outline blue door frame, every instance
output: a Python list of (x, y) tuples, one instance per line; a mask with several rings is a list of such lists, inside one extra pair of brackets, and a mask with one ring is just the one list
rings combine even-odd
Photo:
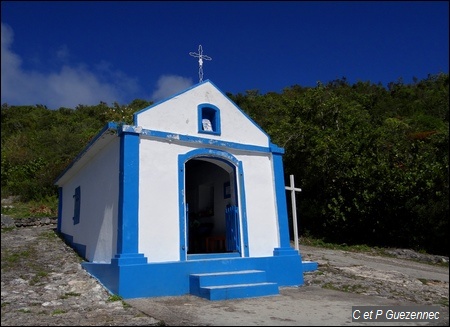
[[(214, 149), (197, 149), (178, 156), (179, 176), (179, 190), (180, 244), (180, 260), (183, 261), (202, 258), (214, 258), (226, 256), (234, 256), (248, 257), (249, 253), (248, 245), (247, 224), (245, 198), (245, 189), (242, 162), (238, 160), (231, 154), (227, 152)], [(186, 201), (185, 176), (185, 166), (186, 162), (192, 159), (200, 159), (207, 158), (221, 161), (232, 167), (235, 173), (236, 197), (236, 207), (237, 213), (235, 217), (234, 227), (235, 239), (237, 243), (235, 247), (236, 251), (231, 253), (219, 253), (192, 255), (187, 255), (188, 249), (188, 207)]]

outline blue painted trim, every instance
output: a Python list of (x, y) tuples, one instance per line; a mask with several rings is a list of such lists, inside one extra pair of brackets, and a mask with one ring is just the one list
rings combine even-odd
[(277, 154), (281, 154), (281, 155), (285, 153), (285, 152), (284, 148), (280, 147), (273, 143), (270, 143), (270, 152), (277, 153)]
[(238, 204), (241, 210), (240, 216), (240, 220), (242, 224), (242, 233), (241, 235), (244, 247), (243, 246), (244, 257), (249, 257), (249, 248), (248, 235), (247, 220), (246, 199), (245, 184), (243, 164), (240, 160), (238, 167), (238, 175), (237, 179), (240, 185), (240, 200)]
[(236, 252), (231, 252), (233, 253), (214, 253), (194, 254), (187, 254), (188, 260), (206, 260), (213, 259), (234, 258), (241, 257), (240, 253)]
[(318, 264), (317, 262), (309, 261), (302, 261), (302, 267), (304, 272), (308, 272), (315, 271), (318, 269)]
[(138, 122), (138, 116), (142, 113), (155, 107), (176, 97), (180, 96), (180, 95), (189, 91), (203, 84), (208, 82), (208, 80), (206, 80), (202, 82), (192, 86), (173, 95), (167, 98), (154, 103), (151, 105), (133, 114), (133, 121), (134, 125), (139, 125)]
[(106, 124), (106, 125), (88, 144), (78, 155), (69, 165), (57, 178), (55, 182), (56, 186), (57, 185), (59, 180), (67, 171), (71, 169), (76, 162), (86, 154), (95, 142), (105, 134), (112, 134), (110, 133), (116, 134), (118, 129), (118, 125), (116, 123), (110, 122)]
[(281, 249), (275, 249), (274, 254), (277, 255), (282, 255), (285, 253), (285, 249), (289, 249), (293, 250), (290, 246), (290, 239), (288, 222), (288, 218), (286, 197), (284, 175), (284, 170), (283, 166), (282, 155), (284, 151), (279, 151), (283, 149), (272, 145), (273, 168), (274, 172), (275, 184), (275, 189), (277, 205), (278, 221), (279, 229), (280, 245)]
[(178, 198), (179, 204), (179, 220), (180, 246), (179, 253), (181, 262), (187, 260), (187, 230), (186, 223), (187, 217), (186, 217), (185, 194), (184, 182), (185, 178), (185, 163), (188, 159), (183, 155), (178, 155), (178, 190), (179, 200)]
[(220, 93), (238, 110), (254, 125), (263, 133), (270, 139), (269, 135), (249, 116), (240, 108), (224, 93), (212, 82), (210, 80), (206, 80), (202, 82), (192, 86), (168, 98), (155, 103), (137, 112), (133, 115), (133, 119), (134, 125), (138, 126), (139, 125), (138, 121), (138, 117), (140, 114), (157, 106), (176, 97), (180, 96), (180, 95), (200, 86), (206, 83), (210, 84)]
[(118, 265), (147, 262), (143, 255), (138, 254), (139, 210), (139, 151), (140, 137), (138, 133), (126, 132), (119, 132), (120, 140), (119, 186), (118, 230), (117, 245), (117, 253), (112, 262)]
[(171, 142), (177, 142), (175, 141), (183, 142), (192, 143), (196, 145), (196, 146), (200, 145), (215, 146), (247, 151), (261, 152), (266, 153), (270, 152), (270, 147), (267, 147), (252, 145), (238, 143), (212, 139), (193, 136), (173, 133), (170, 133), (145, 129), (141, 129), (141, 134), (146, 136), (151, 137), (162, 139)]
[(70, 245), (75, 251), (78, 255), (84, 259), (86, 259), (86, 245), (79, 243), (75, 243), (73, 240), (73, 236), (68, 234), (64, 233), (61, 232), (60, 234), (64, 240), (66, 244)]
[[(215, 135), (221, 135), (221, 131), (220, 110), (215, 105), (207, 103), (203, 103), (198, 106), (198, 133), (210, 134)], [(209, 119), (211, 123), (212, 127), (212, 131), (207, 131), (203, 130), (203, 121), (202, 123), (203, 118)]]
[(81, 186), (77, 186), (75, 189), (75, 194), (73, 195), (74, 201), (74, 207), (73, 224), (76, 225), (80, 223), (80, 219), (81, 203)]
[[(180, 260), (184, 261), (193, 257), (187, 255), (186, 232), (186, 219), (187, 221), (184, 198), (185, 200), (185, 187), (184, 183), (185, 177), (185, 163), (189, 160), (195, 158), (212, 158), (221, 160), (233, 167), (238, 169), (237, 176), (243, 176), (242, 162), (240, 161), (230, 153), (220, 150), (207, 148), (199, 148), (186, 153), (178, 155), (178, 176), (179, 198), (179, 221), (180, 243)], [(237, 178), (237, 182), (241, 191), (240, 197), (240, 201), (238, 201), (242, 217), (241, 218), (243, 228), (242, 235), (245, 244), (248, 244), (246, 207), (245, 202), (245, 184), (243, 178)], [(244, 248), (244, 256), (248, 256), (248, 246)]]
[(247, 270), (265, 270), (267, 282), (277, 283), (279, 287), (294, 286), (300, 286), (304, 284), (301, 258), (297, 255), (289, 256), (281, 256), (242, 258), (225, 258), (205, 260), (193, 260), (119, 266), (111, 264), (102, 264), (86, 262), (81, 263), (83, 267), (90, 274), (97, 279), (112, 293), (120, 296), (125, 299), (146, 297), (179, 296), (190, 294), (190, 276), (193, 274)]
[(79, 159), (83, 157), (97, 140), (107, 134), (116, 134), (125, 132), (138, 133), (147, 136), (165, 140), (169, 142), (177, 141), (195, 144), (196, 146), (201, 145), (206, 145), (209, 147), (213, 146), (218, 147), (222, 147), (239, 150), (248, 151), (267, 153), (272, 151), (273, 144), (267, 147), (252, 145), (230, 142), (180, 134), (149, 130), (134, 126), (126, 125), (118, 125), (110, 121), (91, 141), (57, 178), (54, 184), (58, 185), (58, 181), (70, 170)]
[(58, 200), (59, 198), (58, 205), (58, 211), (57, 228), (57, 232), (60, 233), (61, 233), (62, 217), (63, 199), (63, 189), (62, 187), (58, 187)]

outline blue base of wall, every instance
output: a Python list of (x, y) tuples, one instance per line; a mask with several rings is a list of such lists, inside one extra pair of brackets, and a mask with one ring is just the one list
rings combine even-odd
[[(189, 294), (197, 295), (198, 290), (191, 289), (190, 281), (193, 274), (223, 273), (256, 270), (265, 272), (266, 283), (274, 283), (278, 286), (300, 286), (304, 284), (303, 275), (304, 270), (300, 255), (276, 255), (272, 257), (246, 258), (216, 258), (205, 260), (193, 260), (178, 262), (150, 263), (138, 264), (121, 264), (117, 260), (109, 264), (103, 264), (86, 262), (81, 264), (84, 269), (103, 284), (111, 293), (118, 295), (125, 299), (132, 298), (169, 296), (179, 296)], [(215, 296), (214, 300), (226, 299), (220, 296)], [(263, 296), (266, 294), (255, 293), (255, 296)], [(313, 268), (309, 264), (308, 269)]]

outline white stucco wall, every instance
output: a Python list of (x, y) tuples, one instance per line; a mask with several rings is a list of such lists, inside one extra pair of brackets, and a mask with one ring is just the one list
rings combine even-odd
[[(220, 140), (268, 147), (268, 136), (258, 127), (238, 108), (226, 97), (210, 83), (206, 82), (188, 91), (143, 111), (137, 115), (136, 124), (146, 129), (193, 136), (203, 137)], [(221, 130), (221, 135), (207, 135), (198, 133), (198, 104), (208, 103), (212, 104), (220, 110)]]
[(244, 172), (247, 218), (249, 253), (250, 257), (272, 256), (274, 248), (279, 247), (278, 228), (276, 201), (274, 183), (273, 177), (271, 156), (267, 155), (263, 156), (247, 156), (237, 156), (243, 163)]
[[(140, 177), (141, 183), (139, 189), (140, 196), (139, 203), (139, 253), (143, 253), (147, 257), (149, 262), (155, 262), (176, 261), (180, 260), (179, 206), (178, 179), (178, 155), (187, 153), (195, 149), (192, 145), (154, 140), (149, 138), (141, 137), (140, 148)], [(277, 218), (275, 200), (271, 156), (267, 153), (263, 155), (239, 152), (234, 153), (229, 149), (222, 149), (229, 152), (243, 162), (245, 183), (247, 219), (250, 256), (254, 257), (263, 256), (272, 256), (274, 248), (279, 247)]]
[[(147, 257), (149, 263), (180, 260), (180, 239), (184, 239), (186, 235), (180, 235), (179, 172), (178, 157), (196, 149), (212, 147), (216, 150), (228, 152), (242, 162), (245, 185), (240, 185), (239, 178), (235, 188), (240, 201), (244, 186), (249, 252), (251, 257), (273, 256), (273, 249), (279, 247), (278, 233), (278, 222), (271, 152), (267, 152), (270, 142), (268, 136), (245, 115), (226, 97), (210, 83), (205, 83), (141, 112), (135, 117), (137, 125), (143, 128), (135, 129), (138, 134), (142, 129), (198, 137), (193, 143), (175, 138), (158, 137), (149, 133), (140, 135), (138, 231), (138, 252)], [(63, 202), (61, 231), (74, 237), (72, 242), (86, 246), (86, 259), (92, 262), (109, 263), (116, 253), (119, 190), (120, 136), (106, 133), (60, 181), (59, 186), (63, 187)], [(213, 135), (198, 132), (198, 104), (210, 103), (220, 110), (221, 135)], [(81, 186), (81, 218), (79, 224), (73, 225), (75, 188)], [(225, 141), (235, 143), (229, 148), (224, 146), (231, 143), (216, 143), (210, 146), (209, 139)], [(224, 175), (215, 181), (215, 189), (222, 190)], [(223, 192), (217, 191), (215, 203), (224, 203)], [(216, 228), (223, 232), (223, 221)], [(244, 204), (239, 201), (238, 206), (242, 209)], [(241, 228), (241, 241), (243, 237)]]
[[(61, 226), (62, 232), (73, 236), (73, 242), (86, 245), (86, 259), (92, 262), (109, 263), (116, 252), (118, 206), (119, 188), (119, 138), (116, 137), (99, 152), (73, 177), (62, 185), (63, 189), (63, 202)], [(79, 185), (81, 190), (81, 201), (80, 220), (79, 224), (73, 225), (74, 207), (74, 198), (75, 190)]]
[(185, 152), (190, 149), (176, 144), (165, 142), (160, 142), (141, 137), (140, 150), (140, 178), (141, 182), (139, 188), (139, 253), (143, 253), (148, 258), (148, 262), (175, 261), (179, 260), (180, 237), (179, 232), (179, 220), (178, 165), (178, 154)]

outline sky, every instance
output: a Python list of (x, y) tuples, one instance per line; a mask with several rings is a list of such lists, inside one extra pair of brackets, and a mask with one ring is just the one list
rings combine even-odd
[(45, 105), (48, 109), (75, 108), (79, 105), (96, 105), (101, 103), (126, 105), (137, 99), (158, 102), (200, 82), (199, 70), (200, 66), (198, 55), (201, 44), (204, 56), (202, 81), (209, 80), (224, 93), (243, 94), (250, 90), (257, 90), (262, 94), (269, 92), (281, 93), (284, 89), (295, 85), (309, 87), (343, 78), (352, 84), (360, 81), (386, 85), (391, 82), (413, 83), (413, 78), (424, 79), (430, 74), (448, 73), (449, 59), (449, 1), (1, 1), (1, 103), (11, 105)]

